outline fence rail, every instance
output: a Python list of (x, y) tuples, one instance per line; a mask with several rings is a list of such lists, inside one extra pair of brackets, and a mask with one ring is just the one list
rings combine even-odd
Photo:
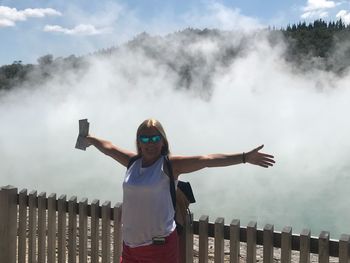
[[(35, 190), (28, 193), (26, 188), (17, 193), (17, 188), (8, 186), (0, 188), (0, 263), (34, 263), (38, 262), (59, 263), (67, 262), (72, 263), (100, 262), (105, 263), (118, 263), (122, 250), (121, 222), (122, 204), (118, 203), (111, 207), (111, 202), (107, 201), (100, 205), (100, 201), (96, 199), (89, 204), (87, 199), (83, 198), (79, 202), (75, 195), (68, 200), (65, 194), (57, 198), (56, 194), (50, 194), (47, 198), (45, 192), (38, 194)], [(283, 263), (290, 263), (292, 250), (299, 251), (299, 263), (310, 263), (310, 253), (317, 254), (319, 263), (329, 263), (329, 257), (337, 257), (340, 263), (349, 263), (350, 236), (343, 234), (339, 240), (331, 240), (329, 232), (323, 230), (318, 237), (312, 237), (310, 230), (305, 229), (299, 234), (292, 234), (292, 228), (287, 226), (280, 232), (274, 231), (274, 226), (269, 224), (262, 229), (257, 229), (257, 223), (252, 221), (246, 227), (240, 226), (240, 221), (236, 219), (232, 220), (229, 225), (224, 225), (224, 218), (217, 218), (214, 223), (209, 223), (209, 217), (204, 215), (197, 221), (191, 222), (189, 215), (180, 244), (182, 253), (181, 262), (193, 262), (194, 258), (193, 247), (194, 234), (198, 236), (198, 262), (209, 262), (208, 239), (214, 237), (214, 262), (240, 262), (241, 244), (246, 244), (246, 263), (255, 263), (257, 259), (257, 246), (263, 246), (263, 261), (267, 263), (275, 263), (274, 249), (281, 249), (281, 257), (277, 260)], [(229, 256), (225, 255), (225, 239), (229, 244)]]

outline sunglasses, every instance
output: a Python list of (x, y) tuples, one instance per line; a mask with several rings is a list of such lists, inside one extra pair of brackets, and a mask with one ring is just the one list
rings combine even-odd
[(144, 135), (140, 135), (139, 138), (139, 140), (140, 142), (145, 144), (153, 142), (151, 143), (158, 143), (161, 139), (162, 138), (161, 135), (154, 135), (148, 136)]

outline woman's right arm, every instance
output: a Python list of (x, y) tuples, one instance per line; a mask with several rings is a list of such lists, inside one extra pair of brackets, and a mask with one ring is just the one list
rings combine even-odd
[(130, 159), (131, 158), (136, 155), (136, 153), (128, 150), (123, 149), (117, 146), (116, 146), (109, 141), (101, 139), (91, 135), (87, 135), (89, 136), (85, 137), (87, 147), (91, 145), (95, 146), (98, 150), (114, 159), (124, 166), (127, 167), (128, 164)]

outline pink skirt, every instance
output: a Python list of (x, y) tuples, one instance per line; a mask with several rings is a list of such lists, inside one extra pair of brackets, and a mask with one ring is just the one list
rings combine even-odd
[(161, 245), (157, 245), (153, 244), (149, 245), (132, 248), (124, 244), (123, 245), (123, 249), (121, 263), (178, 263), (179, 259), (178, 234), (177, 236), (176, 228), (170, 235), (165, 238), (165, 243)]

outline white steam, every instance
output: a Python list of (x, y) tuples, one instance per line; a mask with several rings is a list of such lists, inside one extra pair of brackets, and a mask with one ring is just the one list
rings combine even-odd
[[(220, 152), (239, 152), (248, 151), (261, 144), (265, 144), (264, 152), (274, 154), (277, 162), (274, 168), (265, 169), (249, 165), (210, 169), (182, 176), (183, 180), (191, 181), (197, 201), (193, 208), (196, 218), (203, 214), (209, 214), (212, 221), (218, 216), (224, 216), (227, 224), (234, 218), (240, 218), (243, 225), (252, 220), (257, 220), (260, 228), (266, 223), (273, 223), (278, 230), (289, 224), (297, 231), (310, 227), (317, 236), (320, 230), (330, 230), (333, 237), (338, 238), (340, 233), (347, 232), (350, 213), (346, 206), (349, 180), (350, 127), (345, 115), (350, 109), (348, 101), (350, 74), (338, 78), (335, 74), (318, 71), (310, 71), (303, 74), (294, 72), (291, 66), (283, 61), (283, 45), (272, 47), (264, 38), (257, 38), (246, 52), (226, 67), (217, 66), (211, 75), (211, 91), (203, 97), (200, 82), (192, 82), (193, 89), (176, 89), (179, 77), (167, 67), (147, 57), (141, 52), (132, 51), (125, 48), (110, 58), (92, 60), (89, 72), (82, 76), (58, 72), (53, 80), (43, 86), (15, 90), (0, 97), (0, 185), (10, 184), (22, 188), (60, 194), (74, 195), (116, 202), (122, 200), (121, 185), (125, 169), (92, 147), (85, 152), (74, 149), (78, 128), (78, 118), (89, 118), (91, 133), (110, 140), (124, 148), (135, 149), (135, 133), (138, 126), (144, 119), (151, 117), (159, 119), (165, 127), (173, 154), (186, 155)], [(208, 39), (189, 46), (190, 51), (205, 54), (207, 59), (204, 63), (210, 64), (219, 48), (215, 42)], [(200, 76), (210, 73), (210, 68), (203, 67), (203, 72), (195, 72)], [(174, 49), (182, 44), (174, 43)]]

